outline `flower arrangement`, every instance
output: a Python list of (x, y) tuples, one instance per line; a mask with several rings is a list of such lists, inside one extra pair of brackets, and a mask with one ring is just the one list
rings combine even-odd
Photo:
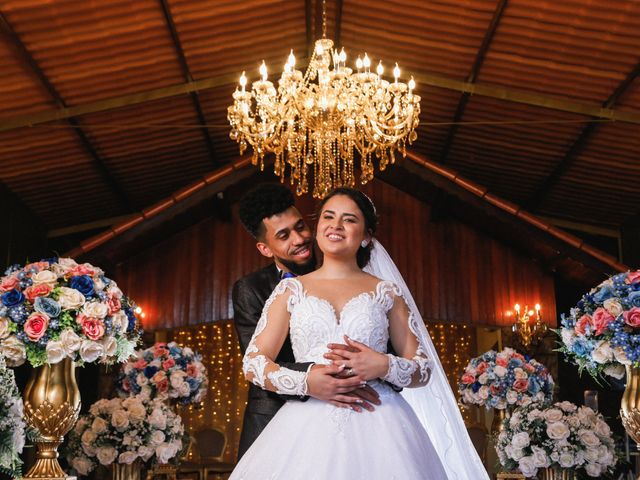
[(82, 415), (70, 434), (66, 454), (67, 462), (81, 475), (86, 475), (101, 464), (106, 466), (115, 463), (130, 464), (138, 459), (147, 464), (159, 463), (166, 464), (182, 450), (184, 429), (180, 417), (165, 404), (158, 400), (148, 400), (133, 396), (127, 398), (101, 399), (91, 406), (88, 414)]
[(16, 385), (13, 371), (7, 368), (3, 357), (0, 355), (0, 473), (4, 473), (12, 477), (20, 477), (22, 463), (19, 457), (19, 453), (21, 453), (25, 443), (25, 424), (23, 418), (23, 404)]
[(545, 366), (533, 359), (528, 360), (521, 354), (510, 348), (506, 348), (499, 352), (491, 350), (471, 360), (465, 369), (458, 385), (458, 389), (462, 403), (483, 405), (487, 408), (503, 409), (513, 406), (519, 406), (534, 403), (550, 403), (552, 398), (554, 382), (548, 370)]
[(618, 379), (624, 377), (624, 365), (640, 366), (640, 270), (615, 275), (606, 280), (583, 296), (576, 307), (572, 308), (569, 315), (562, 315), (560, 334), (562, 343), (560, 349), (570, 361), (578, 366), (581, 372), (585, 369), (597, 380), (604, 374)]
[(79, 363), (99, 361), (108, 364), (127, 360), (134, 351), (140, 333), (137, 327), (133, 304), (122, 292), (114, 281), (107, 278), (102, 270), (88, 263), (80, 264), (69, 258), (51, 258), (22, 266), (16, 265), (9, 268), (0, 280), (0, 353), (6, 357), (8, 366), (20, 366), (26, 359), (34, 368), (45, 363), (54, 364), (68, 357)]
[(558, 403), (541, 410), (538, 405), (531, 404), (517, 409), (505, 424), (505, 429), (499, 434), (496, 447), (500, 463), (509, 471), (517, 469), (528, 478), (536, 476), (538, 469), (545, 468), (567, 469), (577, 473), (581, 477), (599, 478), (607, 472), (612, 472), (617, 460), (611, 430), (600, 414), (585, 406), (579, 407), (567, 401)]
[(158, 343), (142, 352), (138, 352), (138, 359), (127, 362), (123, 367), (118, 382), (118, 390), (121, 395), (140, 395), (146, 398), (175, 401), (184, 404), (196, 403), (201, 401), (205, 394), (208, 383), (205, 366), (201, 363), (201, 356), (187, 347), (181, 347), (173, 341), (169, 343)]

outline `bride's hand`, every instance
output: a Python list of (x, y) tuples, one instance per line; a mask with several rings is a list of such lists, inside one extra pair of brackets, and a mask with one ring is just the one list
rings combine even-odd
[(345, 335), (346, 345), (332, 344), (329, 345), (330, 351), (325, 357), (331, 359), (334, 365), (345, 365), (345, 372), (366, 381), (383, 377), (387, 374), (389, 366), (389, 361), (387, 355), (378, 352), (370, 348), (366, 345), (351, 339)]

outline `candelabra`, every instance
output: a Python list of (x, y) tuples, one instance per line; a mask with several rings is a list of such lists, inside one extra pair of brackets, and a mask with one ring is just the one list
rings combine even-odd
[[(514, 321), (512, 329), (522, 347), (526, 349), (532, 346), (537, 345), (544, 336), (547, 330), (547, 326), (542, 321), (542, 316), (541, 307), (538, 303), (534, 306), (535, 310), (530, 310), (526, 304), (522, 312), (519, 304), (515, 304), (514, 309)], [(511, 312), (507, 312), (507, 315), (511, 315)]]

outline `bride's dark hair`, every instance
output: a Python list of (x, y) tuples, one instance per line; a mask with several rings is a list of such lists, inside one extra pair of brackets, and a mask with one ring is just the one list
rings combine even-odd
[[(365, 226), (366, 231), (373, 237), (376, 231), (378, 222), (377, 212), (373, 203), (367, 195), (356, 189), (345, 187), (340, 187), (334, 189), (325, 196), (318, 205), (316, 212), (316, 217), (318, 217), (327, 201), (331, 198), (338, 195), (346, 196), (354, 201), (363, 214), (364, 218)], [(368, 242), (370, 243), (365, 247), (360, 246), (356, 255), (357, 263), (360, 268), (364, 268), (368, 264), (371, 254), (372, 242)]]

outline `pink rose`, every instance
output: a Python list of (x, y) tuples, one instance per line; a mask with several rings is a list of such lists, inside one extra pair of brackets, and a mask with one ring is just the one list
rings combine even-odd
[(528, 363), (524, 365), (524, 370), (525, 370), (530, 373), (534, 373), (535, 371), (535, 367), (532, 365)]
[(161, 381), (156, 384), (156, 388), (159, 393), (165, 393), (168, 391), (169, 383), (167, 379), (165, 377), (165, 379)]
[(166, 360), (162, 362), (162, 366), (164, 370), (168, 370), (175, 365), (175, 363), (174, 359), (170, 357)]
[(38, 271), (38, 272), (49, 268), (49, 262), (43, 261), (39, 262), (36, 262), (30, 263), (24, 266), (23, 270), (26, 272), (29, 272), (29, 270), (35, 267)]
[(623, 315), (626, 324), (635, 327), (640, 327), (640, 307), (634, 307), (629, 310), (624, 312)]
[(157, 384), (167, 379), (166, 374), (164, 371), (157, 371), (151, 379), (155, 384)]
[(496, 359), (496, 363), (498, 366), (507, 367), (508, 363), (508, 360), (505, 358), (501, 357), (497, 357)]
[(110, 295), (107, 300), (106, 303), (108, 307), (109, 310), (109, 314), (112, 315), (120, 310), (121, 310), (121, 303), (119, 299), (115, 297)]
[(84, 264), (78, 265), (72, 268), (66, 272), (66, 275), (70, 277), (73, 276), (80, 276), (84, 275), (93, 276), (95, 275), (95, 270), (90, 264), (86, 263)]
[(590, 316), (585, 314), (578, 320), (575, 326), (575, 330), (577, 334), (581, 335), (585, 335), (587, 327), (588, 326), (593, 326), (593, 320)]
[[(197, 377), (198, 373), (198, 369), (196, 365), (192, 363), (191, 363), (187, 365), (186, 372), (188, 376), (193, 377)], [(469, 375), (474, 379), (469, 383), (473, 383), (474, 380), (475, 382), (475, 377), (472, 376), (474, 375), (466, 374), (465, 375)], [(463, 383), (464, 381), (464, 376), (463, 377)]]
[(123, 391), (128, 392), (131, 390), (131, 387), (129, 379), (125, 377), (122, 382), (122, 387)]
[(50, 319), (48, 315), (38, 312), (33, 312), (28, 318), (24, 325), (24, 330), (28, 337), (32, 341), (37, 341), (46, 333)]
[(527, 391), (529, 384), (529, 383), (528, 379), (520, 378), (515, 381), (513, 385), (514, 390), (518, 391), (519, 392), (523, 392)]
[(501, 388), (499, 385), (495, 384), (491, 384), (490, 387), (490, 392), (494, 395), (498, 395), (500, 392)]
[(488, 365), (487, 363), (483, 361), (477, 367), (477, 373), (481, 375), (483, 373), (488, 369)]
[(636, 270), (638, 271), (630, 272), (628, 275), (625, 279), (625, 283), (630, 284), (640, 281), (640, 270)]
[(15, 277), (11, 276), (6, 278), (0, 284), (0, 290), (5, 292), (14, 289), (19, 284), (19, 280)]
[(158, 343), (154, 345), (154, 347), (153, 356), (156, 358), (164, 356), (168, 354), (168, 350), (165, 343)]
[(81, 324), (84, 335), (91, 340), (97, 340), (103, 337), (105, 330), (104, 323), (100, 320), (96, 318), (80, 315), (78, 317), (82, 317)]
[(606, 330), (608, 325), (615, 320), (613, 316), (605, 309), (599, 306), (593, 314), (593, 323), (595, 327), (595, 331), (596, 335), (600, 335)]
[(49, 295), (53, 289), (49, 284), (42, 284), (34, 285), (27, 288), (24, 292), (25, 296), (29, 302), (34, 303), (36, 297), (45, 296)]
[(140, 370), (144, 369), (148, 364), (145, 360), (141, 358), (142, 359), (137, 360), (133, 365), (133, 368)]
[(512, 358), (515, 358), (521, 360), (523, 363), (527, 361), (526, 360), (522, 354), (515, 352), (512, 356)]

